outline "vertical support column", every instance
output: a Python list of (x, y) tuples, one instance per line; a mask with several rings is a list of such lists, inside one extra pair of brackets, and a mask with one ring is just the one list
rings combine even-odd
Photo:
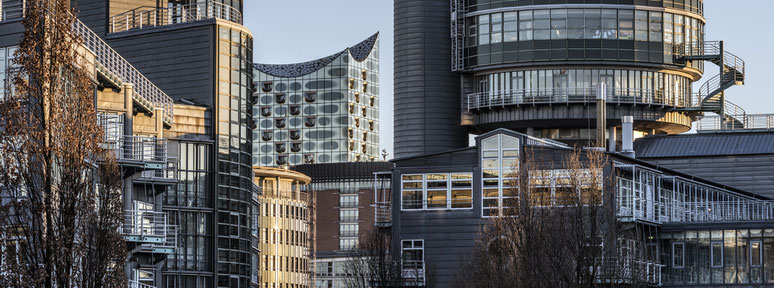
[[(720, 72), (719, 81), (719, 87), (722, 87), (724, 79), (725, 66), (724, 59), (724, 41), (719, 41), (719, 68)], [(727, 130), (727, 124), (725, 110), (725, 95), (724, 90), (721, 90), (720, 95), (720, 114), (719, 112), (720, 118), (721, 130)]]
[[(125, 83), (123, 86), (122, 90), (124, 94), (124, 104), (125, 108), (124, 115), (123, 139), (121, 144), (123, 147), (119, 157), (131, 157), (132, 150), (133, 120), (133, 84)], [(124, 200), (123, 202), (125, 210), (131, 210), (133, 201), (132, 188), (132, 182), (130, 178), (126, 177), (123, 184), (123, 196)]]
[(157, 108), (159, 107), (155, 108), (154, 109), (155, 127), (156, 137), (160, 139), (163, 138), (163, 117), (164, 109), (162, 108)]
[(597, 117), (596, 126), (596, 141), (595, 146), (600, 147), (605, 147), (605, 141), (606, 119), (606, 84), (603, 82), (599, 82), (597, 86), (596, 97), (597, 101), (596, 106), (596, 119)]

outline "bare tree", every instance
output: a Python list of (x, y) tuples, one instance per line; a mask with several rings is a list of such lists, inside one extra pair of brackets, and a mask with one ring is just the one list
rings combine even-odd
[(535, 152), (557, 153), (536, 148), (524, 152), (525, 161), (522, 167), (513, 167), (517, 174), (512, 186), (519, 188), (512, 194), (519, 195), (516, 205), (504, 211), (504, 217), (492, 218), (481, 229), (472, 257), (463, 262), (455, 284), (460, 287), (595, 287), (601, 284), (626, 283), (631, 286), (644, 284), (632, 276), (632, 267), (621, 263), (617, 244), (621, 236), (615, 219), (612, 189), (602, 189), (613, 182), (603, 178), (606, 157), (603, 151), (592, 149), (582, 150), (578, 149), (564, 154), (561, 164), (536, 159)]
[(357, 288), (378, 287), (403, 287), (402, 272), (400, 259), (395, 259), (390, 251), (390, 247), (391, 237), (388, 231), (382, 231), (376, 228), (374, 228), (360, 237), (357, 247), (351, 251), (347, 261), (345, 262), (344, 271), (347, 276), (345, 283), (347, 287)]
[(0, 271), (0, 287), (117, 287), (126, 285), (122, 271), (126, 246), (117, 229), (122, 220), (120, 197), (120, 171), (116, 162), (109, 153), (101, 148), (102, 132), (97, 123), (93, 84), (86, 68), (88, 64), (79, 52), (81, 38), (72, 30), (76, 18), (68, 0), (27, 0), (24, 21), (25, 32), (16, 54), (8, 86), (11, 91), (0, 104), (1, 133), (0, 174), (3, 200), (0, 209), (0, 224), (4, 239), (14, 241), (14, 253), (4, 261)]

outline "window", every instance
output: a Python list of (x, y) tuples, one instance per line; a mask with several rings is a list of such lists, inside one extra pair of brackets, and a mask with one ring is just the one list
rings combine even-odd
[(444, 173), (410, 174), (402, 175), (402, 210), (435, 209), (467, 209), (472, 208), (472, 173), (463, 173)]
[(447, 207), (448, 174), (427, 174), (425, 175), (427, 182), (426, 181), (427, 187), (426, 194), (427, 200), (427, 209), (434, 209), (438, 208), (443, 209)]
[(552, 9), (551, 12), (551, 39), (566, 39), (567, 35), (567, 9)]
[(534, 25), (534, 29), (533, 36), (535, 40), (547, 40), (551, 38), (549, 36), (550, 32), (550, 10), (535, 10), (533, 13)]
[(358, 224), (340, 224), (339, 235), (342, 237), (357, 237), (358, 235)]
[(519, 11), (519, 41), (533, 40), (533, 25), (532, 10), (528, 11)]
[(723, 242), (711, 242), (711, 256), (710, 254), (711, 260), (711, 267), (716, 268), (723, 267)]
[(358, 210), (340, 210), (340, 222), (356, 222), (358, 221), (358, 217), (359, 215)]
[(402, 240), (401, 243), (402, 275), (404, 279), (413, 282), (421, 283), (424, 282), (424, 241), (420, 239), (414, 240)]
[(519, 146), (519, 139), (508, 135), (497, 135), (481, 140), (482, 194), (483, 202), (482, 217), (498, 216), (502, 216), (504, 208), (514, 208), (518, 194)]
[(585, 24), (585, 28), (584, 39), (601, 39), (601, 9), (585, 9), (584, 11)]
[(355, 248), (357, 245), (357, 238), (348, 238), (346, 239), (340, 239), (340, 245), (339, 249), (343, 251), (351, 250)]
[(662, 16), (661, 12), (653, 12), (649, 12), (650, 34), (650, 41), (657, 42), (661, 42), (663, 33), (662, 28)]
[(518, 21), (517, 12), (504, 12), (503, 15), (503, 42), (512, 42), (518, 40)]
[(499, 13), (495, 13), (490, 15), (491, 19), (491, 24), (490, 43), (498, 43), (502, 42), (502, 14)]
[(10, 84), (8, 72), (13, 66), (14, 54), (18, 47), (13, 46), (11, 47), (4, 47), (0, 48), (0, 86), (0, 100), (4, 99), (6, 95), (10, 93), (10, 91), (5, 91), (11, 89)]
[(409, 210), (422, 209), (423, 205), (422, 201), (424, 184), (423, 183), (423, 175), (419, 174), (412, 174), (408, 175), (402, 175), (402, 210)]
[[(663, 39), (665, 43), (672, 43), (673, 41), (673, 14), (669, 13), (664, 13), (664, 28), (663, 26), (664, 32)], [(664, 51), (670, 53), (672, 52), (670, 51)]]
[(345, 208), (356, 208), (358, 205), (359, 196), (357, 195), (341, 195), (340, 198), (340, 207)]
[(478, 16), (478, 25), (479, 45), (488, 44), (489, 44), (489, 28), (490, 30), (489, 23), (489, 15), (480, 15), (482, 16)]
[(685, 250), (685, 243), (683, 242), (676, 242), (672, 244), (672, 262), (673, 268), (684, 268)]
[(630, 10), (619, 10), (619, 39), (624, 40), (634, 40), (634, 11)]
[(617, 39), (617, 10), (613, 9), (602, 9), (601, 16), (601, 28), (602, 26), (601, 34), (601, 38), (606, 39)]
[(635, 16), (635, 40), (640, 41), (648, 41), (648, 11), (636, 11)]
[(761, 241), (757, 240), (753, 241), (750, 241), (749, 250), (750, 248), (750, 266), (753, 267), (761, 267), (762, 263), (762, 256)]

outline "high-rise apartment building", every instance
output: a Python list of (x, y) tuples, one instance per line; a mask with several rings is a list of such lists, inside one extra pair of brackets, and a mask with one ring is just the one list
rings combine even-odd
[(257, 166), (274, 166), (327, 163), (370, 161), (379, 160), (379, 47), (378, 33), (363, 41), (338, 53), (312, 61), (294, 64), (254, 64), (254, 76), (257, 87), (255, 94), (257, 101), (253, 106), (253, 115), (258, 119), (253, 135), (253, 163)]

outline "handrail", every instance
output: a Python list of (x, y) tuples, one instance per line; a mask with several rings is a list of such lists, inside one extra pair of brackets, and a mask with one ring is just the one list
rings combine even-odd
[(150, 285), (139, 282), (135, 280), (128, 280), (128, 288), (157, 288), (154, 286)]
[(140, 99), (152, 104), (156, 108), (162, 108), (164, 122), (171, 125), (173, 118), (173, 100), (149, 80), (101, 38), (79, 20), (74, 23), (74, 29), (83, 39), (83, 45), (89, 49), (95, 54), (96, 60), (112, 73), (119, 77), (123, 83), (132, 83), (134, 91)]
[[(596, 103), (596, 94), (597, 88), (579, 87), (577, 88), (547, 89), (530, 89), (481, 92), (468, 94), (465, 105), (468, 111), (475, 109), (513, 105), (549, 104), (566, 103)], [(660, 89), (639, 89), (617, 88), (607, 88), (607, 102), (624, 104), (645, 105), (658, 105), (680, 107), (689, 107), (694, 105), (689, 92)]]
[(701, 132), (720, 131), (774, 131), (774, 114), (745, 114), (740, 116), (732, 116), (736, 121), (723, 121), (724, 119), (719, 116), (706, 116), (696, 122), (696, 130)]
[(124, 32), (129, 30), (163, 26), (216, 18), (237, 23), (242, 24), (242, 16), (239, 10), (229, 5), (213, 1), (194, 3), (176, 6), (159, 8), (153, 7), (139, 7), (114, 16), (110, 18), (110, 33)]

